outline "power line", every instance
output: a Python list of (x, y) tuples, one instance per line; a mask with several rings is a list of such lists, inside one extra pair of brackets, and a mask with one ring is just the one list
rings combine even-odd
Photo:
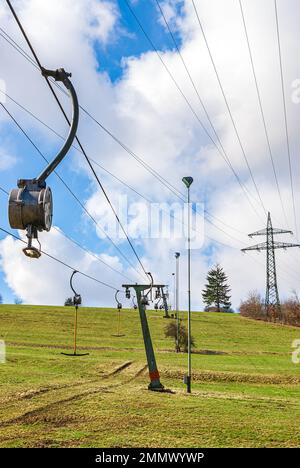
[[(43, 125), (61, 139), (65, 138), (62, 136), (51, 127), (49, 126), (34, 114), (15, 100), (8, 94), (1, 91), (1, 92), (16, 105), (31, 116), (33, 118)], [(135, 193), (149, 203), (153, 203), (153, 201), (143, 195), (135, 189), (126, 183), (106, 169), (101, 165), (91, 158), (90, 158), (94, 163), (117, 180)], [(25, 136), (31, 143), (43, 158), (44, 160), (48, 162), (47, 160), (41, 152), (21, 126), (11, 114), (4, 105), (2, 105), (5, 110), (22, 132)], [(106, 235), (105, 231), (102, 228), (97, 222), (90, 214), (82, 204), (78, 198), (65, 183), (59, 175), (55, 172), (57, 176), (63, 183), (80, 205), (91, 218), (104, 233)], [(219, 227), (209, 219), (206, 217), (206, 221), (227, 236), (231, 238), (236, 241), (240, 242), (240, 241)], [(227, 227), (241, 233), (241, 232), (230, 226), (211, 214), (206, 210), (204, 210), (205, 215), (210, 217), (216, 220)], [(220, 242), (215, 239), (207, 237), (211, 240), (215, 242), (220, 243)], [(75, 146), (72, 147), (81, 153), (81, 150)], [(175, 216), (168, 212), (173, 219), (177, 220)], [(180, 200), (185, 201), (180, 196), (176, 194), (176, 195)], [(108, 238), (118, 250), (118, 248), (108, 236)], [(178, 219), (184, 226), (185, 224), (183, 221)], [(130, 263), (128, 259), (125, 257), (126, 261)], [(196, 211), (198, 214), (198, 210), (193, 210)], [(227, 245), (225, 244), (221, 243), (222, 245)], [(192, 229), (196, 231), (193, 227)], [(120, 252), (122, 255), (124, 254)]]
[[(76, 140), (81, 149), (88, 164), (103, 194), (113, 213), (125, 236), (138, 262), (146, 276), (148, 278), (147, 272), (144, 267), (139, 256), (120, 219), (103, 185), (97, 175), (92, 164), (87, 155), (78, 137), (76, 136)], [(6, 0), (10, 10), (12, 13), (22, 33), (24, 38), (34, 57), (41, 71), (42, 71), (42, 66), (28, 37), (14, 9), (11, 4), (10, 0)], [(70, 125), (70, 122), (59, 99), (52, 86), (52, 85), (47, 76), (44, 77), (47, 83), (52, 94), (56, 101), (68, 124)]]
[(284, 85), (284, 79), (283, 66), (280, 35), (279, 22), (277, 4), (277, 0), (274, 0), (275, 14), (276, 25), (277, 37), (278, 48), (280, 71), (281, 87), (283, 103), (285, 132), (287, 149), (289, 169), (290, 180), (293, 209), (294, 219), (295, 225), (296, 237), (298, 237), (298, 230), (296, 210), (295, 202), (294, 189), (293, 174), (291, 156), (289, 135), (288, 126), (287, 110), (286, 103), (286, 99)]
[[(128, 152), (128, 150), (132, 156), (140, 161), (144, 164), (147, 164), (136, 155), (119, 140), (110, 132), (96, 119), (92, 116), (89, 112), (82, 108), (87, 115), (91, 118), (103, 129), (116, 141)], [(219, 230), (227, 236), (231, 238), (236, 241), (240, 242), (239, 240), (232, 236), (212, 222), (212, 221), (206, 218), (206, 221), (217, 229)], [(151, 166), (147, 165), (150, 170), (157, 174), (160, 178), (160, 182), (163, 184), (165, 180), (169, 186), (173, 187), (169, 182), (164, 179), (151, 168)], [(62, 138), (61, 136), (56, 133), (53, 129), (44, 123), (30, 112), (29, 111), (30, 115), (31, 115), (45, 125), (51, 130), (55, 132), (58, 136)], [(100, 165), (95, 161), (90, 158), (88, 158), (101, 168), (107, 172), (108, 172), (104, 167)], [(181, 192), (176, 193), (172, 190), (171, 190), (175, 196), (179, 198), (183, 201), (185, 200), (179, 196), (178, 193), (181, 194)], [(227, 245), (226, 244), (210, 238), (210, 239), (223, 245)], [(144, 196), (140, 194), (135, 190), (131, 188), (133, 190), (139, 195), (145, 198)], [(11, 99), (18, 105), (20, 104), (18, 103), (9, 96), (7, 96)], [(21, 107), (25, 110), (26, 110), (22, 105)], [(204, 213), (208, 213), (206, 209)], [(24, 56), (28, 54), (24, 53), (23, 56)], [(19, 49), (21, 47), (16, 44), (17, 45)], [(60, 90), (62, 88), (58, 86)], [(130, 187), (126, 184), (129, 189)], [(224, 224), (221, 220), (220, 222)], [(116, 176), (112, 176), (116, 178)], [(118, 178), (117, 179), (121, 182)], [(211, 217), (213, 217), (212, 214)]]
[[(130, 149), (101, 123), (84, 108), (81, 106), (79, 107), (106, 133), (130, 155), (135, 159), (152, 175), (163, 185), (178, 198), (183, 201), (185, 201), (185, 195), (164, 178), (141, 158)], [(60, 138), (65, 139), (53, 129), (6, 93), (0, 90), (5, 96), (43, 125), (55, 134)], [(0, 28), (16, 46), (16, 47), (6, 39), (8, 43), (12, 46), (19, 52), (18, 48), (23, 52), (22, 56), (38, 69), (37, 65), (32, 60), (24, 50), (1, 28)], [(121, 183), (129, 188), (139, 195), (146, 199), (138, 192), (116, 176), (106, 169), (93, 159), (89, 158), (93, 163), (109, 174)], [(216, 219), (221, 223), (233, 230), (238, 231), (238, 230), (228, 225), (214, 216), (206, 210), (204, 210), (205, 214)], [(62, 93), (66, 94), (65, 90), (57, 83), (53, 82)], [(83, 152), (77, 147), (73, 145), (74, 148), (81, 153)], [(211, 222), (206, 217), (207, 222)], [(251, 203), (251, 200), (247, 200)], [(2, 37), (4, 36), (0, 33)], [(257, 211), (255, 210), (257, 215)]]
[[(67, 239), (72, 243), (87, 253), (92, 257), (96, 259), (101, 263), (116, 273), (133, 282), (130, 278), (123, 273), (113, 267), (100, 258), (100, 257), (92, 252), (88, 249), (83, 246), (77, 241), (73, 239), (64, 232), (61, 228), (56, 228), (54, 225), (53, 229), (57, 231), (59, 234)], [(1, 191), (8, 196), (9, 196), (9, 192), (2, 187), (0, 185), (0, 191)]]
[(242, 189), (247, 197), (250, 204), (252, 208), (260, 219), (261, 218), (253, 204), (250, 198), (247, 190), (245, 186), (241, 182), (229, 159), (227, 155), (225, 156), (209, 133), (188, 99), (182, 90), (178, 83), (169, 69), (155, 45), (143, 26), (141, 22), (135, 13), (133, 9), (127, 0), (124, 0), (127, 6), (152, 48), (155, 52), (167, 73), (194, 116), (204, 132), (215, 147), (222, 158), (230, 168), (240, 184)]
[(125, 278), (130, 281), (133, 282), (133, 280), (131, 279), (123, 273), (113, 267), (100, 258), (99, 256), (92, 252), (90, 250), (83, 246), (77, 241), (68, 235), (60, 228), (59, 229), (54, 226), (53, 229), (57, 231), (57, 232), (79, 248), (90, 256), (94, 258), (107, 267), (116, 273), (117, 273)]
[[(115, 287), (98, 279), (91, 276), (83, 272), (72, 266), (52, 255), (42, 250), (41, 249), (41, 253), (50, 258), (61, 264), (67, 268), (72, 269), (70, 270), (75, 270), (80, 274), (83, 276), (100, 284), (116, 291), (118, 291), (119, 290)], [(1, 227), (0, 226), (0, 230), (8, 235), (21, 242), (27, 245), (27, 242), (22, 239), (18, 236), (12, 233)]]
[[(54, 227), (55, 230), (68, 239), (73, 243), (83, 250), (85, 251), (100, 261), (111, 269), (120, 274), (124, 276), (126, 276), (125, 275), (104, 262), (104, 261), (97, 256), (81, 245), (76, 241), (69, 236), (63, 231)], [(225, 247), (229, 247), (233, 249), (239, 250), (239, 248), (228, 245), (207, 236), (208, 238), (209, 239)], [(280, 265), (278, 268), (290, 276), (292, 272), (289, 263), (288, 268), (288, 270), (284, 268)], [(9, 192), (2, 187), (0, 185), (0, 190), (8, 196)], [(298, 278), (298, 272), (294, 271), (293, 280), (294, 278), (294, 280)], [(262, 263), (258, 261), (255, 257), (251, 256), (251, 258), (261, 265), (262, 265)], [(246, 245), (246, 243), (237, 239), (233, 238), (235, 240), (245, 245)], [(246, 235), (244, 232), (239, 231), (241, 234)], [(223, 232), (227, 235), (229, 234), (224, 231)], [(282, 261), (281, 259), (281, 263), (283, 263)]]
[(285, 220), (288, 226), (287, 215), (284, 206), (281, 192), (277, 175), (275, 165), (272, 149), (266, 123), (265, 115), (264, 113), (261, 95), (259, 88), (258, 81), (255, 69), (253, 57), (247, 28), (244, 11), (243, 9), (242, 0), (239, 0), (240, 7), (247, 45), (248, 48), (250, 61), (256, 89), (260, 111), (266, 139), (274, 176), (281, 205)]
[[(109, 240), (119, 253), (134, 270), (135, 270), (139, 276), (141, 274), (136, 270), (134, 266), (130, 261), (115, 243), (112, 239), (99, 224), (86, 208), (77, 196), (68, 185), (55, 170), (54, 173), (77, 202), (85, 212), (106, 237)], [(50, 162), (47, 159), (20, 124), (9, 111), (4, 104), (0, 102), (0, 104), (5, 111), (27, 139), (44, 160), (48, 163)]]
[[(126, 259), (129, 264), (133, 267), (130, 262), (118, 248), (112, 240), (98, 224), (86, 209), (75, 194), (56, 171), (54, 171), (55, 174), (68, 190), (80, 205), (91, 218), (101, 229), (108, 238), (118, 250), (122, 256)], [(40, 150), (27, 133), (12, 115), (3, 103), (0, 104), (4, 109), (13, 121), (36, 150), (47, 163), (48, 161)], [(235, 241), (240, 242), (239, 240), (219, 227), (212, 221), (206, 218), (206, 221), (227, 236)], [(208, 239), (221, 245), (232, 248), (232, 246), (219, 241), (208, 236), (207, 237)], [(144, 196), (135, 191), (139, 195), (147, 200)], [(176, 220), (174, 215), (169, 214)], [(183, 221), (180, 222), (184, 225)], [(55, 132), (58, 136), (60, 135)], [(137, 271), (138, 275), (140, 273)], [(40, 120), (42, 124), (43, 122)], [(50, 127), (47, 128), (51, 129)]]
[(263, 209), (266, 215), (267, 212), (263, 202), (256, 182), (250, 165), (243, 145), (237, 127), (236, 123), (234, 118), (227, 98), (221, 81), (220, 76), (215, 63), (208, 41), (201, 22), (194, 0), (192, 0), (193, 7), (198, 21), (199, 26), (203, 36), (209, 55), (212, 64), (217, 78), (218, 83), (226, 105), (233, 127), (241, 150), (249, 172), (250, 176)]

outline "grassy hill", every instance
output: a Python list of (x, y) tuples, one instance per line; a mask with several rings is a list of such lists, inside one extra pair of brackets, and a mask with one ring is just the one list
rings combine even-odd
[(147, 391), (148, 377), (138, 311), (124, 309), (121, 313), (121, 337), (112, 336), (117, 333), (117, 310), (81, 308), (79, 312), (78, 349), (91, 354), (81, 357), (66, 357), (60, 353), (72, 348), (73, 332), (73, 308), (59, 307), (1, 305), (0, 310), (0, 339), (5, 339), (7, 350), (7, 363), (0, 365), (0, 447), (93, 447), (97, 446), (116, 447), (246, 447), (296, 447), (300, 445), (299, 424), (300, 366), (291, 362), (292, 340), (300, 338), (300, 329), (252, 321), (233, 314), (192, 313), (192, 333), (197, 343), (192, 359), (193, 375), (192, 395), (187, 395), (182, 380), (186, 370), (187, 356), (173, 352), (173, 343), (164, 337), (164, 328), (167, 322), (161, 311), (147, 311), (162, 383), (174, 393), (159, 394)]

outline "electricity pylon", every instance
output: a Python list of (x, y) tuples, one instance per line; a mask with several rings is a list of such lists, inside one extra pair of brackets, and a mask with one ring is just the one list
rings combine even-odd
[(275, 249), (285, 249), (293, 247), (300, 247), (300, 244), (278, 242), (274, 241), (274, 235), (281, 234), (293, 234), (292, 231), (283, 229), (273, 228), (270, 213), (269, 211), (267, 221), (267, 228), (249, 234), (249, 237), (264, 235), (266, 236), (266, 242), (261, 243), (242, 249), (243, 252), (254, 250), (259, 251), (266, 250), (267, 254), (267, 259), (266, 271), (267, 277), (265, 303), (265, 311), (268, 316), (272, 311), (276, 310), (281, 317), (281, 309), (277, 281), (275, 255)]

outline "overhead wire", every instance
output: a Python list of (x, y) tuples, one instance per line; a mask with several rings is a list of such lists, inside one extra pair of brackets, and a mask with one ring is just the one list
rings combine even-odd
[[(52, 228), (62, 236), (66, 238), (70, 242), (72, 243), (87, 253), (92, 257), (96, 259), (101, 263), (116, 273), (117, 273), (122, 276), (128, 280), (132, 282), (133, 280), (120, 271), (116, 269), (107, 263), (98, 256), (85, 247), (81, 245), (78, 241), (74, 240), (71, 236), (68, 235), (60, 228), (53, 226)], [(7, 190), (0, 186), (0, 191), (9, 196), (9, 192)]]
[(277, 0), (274, 0), (275, 17), (277, 38), (280, 75), (281, 87), (283, 107), (284, 119), (284, 124), (286, 141), (288, 160), (289, 171), (291, 191), (295, 229), (296, 237), (298, 237), (298, 227), (297, 220), (295, 199), (294, 186), (293, 173), (290, 143), (288, 124), (287, 110), (286, 101), (286, 96), (285, 92), (284, 79), (283, 63), (282, 54), (281, 41), (279, 25), (279, 20), (277, 4)]
[[(152, 48), (158, 57), (164, 68), (180, 94), (184, 100), (204, 132), (215, 147), (222, 158), (229, 166), (248, 199), (249, 202), (252, 208), (260, 219), (261, 218), (250, 198), (250, 195), (246, 187), (241, 182), (236, 172), (227, 156), (225, 156), (209, 133), (201, 120), (199, 116), (174, 77), (172, 73), (162, 57), (154, 43), (149, 35), (146, 31), (141, 22), (135, 13), (133, 9), (128, 0), (125, 0), (126, 5), (136, 21)], [(264, 207), (261, 199), (260, 201), (263, 207)], [(264, 210), (266, 212), (265, 207)]]
[[(89, 114), (92, 119), (93, 117), (88, 113), (87, 111), (88, 116)], [(70, 268), (73, 268), (69, 266), (67, 266)], [(52, 259), (53, 257), (52, 258), (49, 254), (48, 257), (49, 255)], [(11, 233), (7, 233), (10, 234), (11, 236)], [(24, 56), (25, 58), (27, 57), (25, 56)], [(32, 62), (33, 64), (35, 63), (33, 62)], [(101, 125), (100, 123), (99, 125)], [(3, 230), (2, 228), (1, 230)], [(21, 240), (20, 238), (19, 240)], [(85, 276), (87, 276), (86, 274)], [(105, 284), (104, 282), (103, 284)], [(8, 1), (8, 3), (9, 3), (9, 2)], [(276, 2), (275, 1), (275, 3), (276, 3)], [(25, 33), (24, 32), (24, 34), (25, 34)], [(38, 63), (39, 63), (39, 62), (38, 61)], [(63, 110), (63, 109), (62, 108), (62, 110)], [(67, 117), (66, 116), (66, 118), (67, 118)], [(104, 170), (105, 170), (105, 169), (104, 168)], [(176, 190), (177, 190), (177, 189), (176, 188)], [(211, 214), (211, 216), (212, 216), (212, 215)], [(226, 234), (227, 234), (227, 233), (226, 232)], [(46, 253), (46, 255), (47, 255), (47, 254)], [(101, 281), (101, 283), (102, 283), (102, 282)]]
[(255, 180), (254, 175), (252, 170), (243, 144), (239, 133), (235, 119), (234, 119), (232, 111), (222, 83), (210, 46), (208, 42), (207, 37), (205, 32), (197, 9), (194, 0), (191, 0), (197, 19), (199, 27), (203, 36), (206, 47), (214, 70), (221, 92), (232, 123), (235, 134), (245, 162), (249, 172), (252, 181), (259, 200), (265, 214), (267, 215), (267, 211), (264, 204), (257, 184)]
[[(119, 253), (126, 262), (135, 270), (138, 275), (140, 275), (140, 273), (134, 266), (124, 253), (120, 249), (110, 236), (106, 232), (102, 227), (92, 215), (74, 192), (59, 174), (55, 169), (54, 173), (77, 202), (81, 207), (82, 209), (90, 218), (101, 231)], [(33, 141), (32, 139), (15, 118), (4, 104), (0, 102), (1, 107), (2, 107), (11, 119), (31, 144), (44, 160), (45, 162), (49, 163), (48, 159), (44, 155), (38, 147)]]
[[(41, 250), (41, 253), (59, 263), (67, 268), (72, 270), (76, 270), (77, 272), (83, 276), (100, 284), (116, 291), (118, 291), (119, 290), (115, 287), (94, 277), (91, 276), (75, 267), (71, 266), (65, 262), (51, 254), (45, 251)], [(22, 239), (18, 236), (10, 232), (4, 228), (0, 226), (0, 230), (6, 234), (23, 243), (27, 245), (27, 242)]]
[[(173, 185), (163, 177), (154, 169), (135, 153), (110, 131), (93, 116), (82, 106), (79, 107), (106, 133), (130, 155), (135, 159), (165, 187), (174, 195), (182, 201), (185, 201), (185, 195)], [(51, 131), (61, 138), (64, 138), (44, 122), (6, 93), (0, 90), (9, 99)], [(33, 62), (25, 51), (1, 28), (0, 28), (8, 37), (7, 42), (15, 48), (19, 53), (19, 49), (23, 52), (22, 56), (26, 59), (39, 70), (38, 66)], [(90, 157), (91, 161), (113, 177), (129, 188), (128, 184), (127, 184), (102, 166), (94, 159)], [(222, 220), (218, 219), (207, 210), (205, 209), (205, 214), (216, 219), (221, 223), (233, 230), (238, 231), (236, 228), (227, 225)], [(65, 90), (57, 83), (53, 82), (54, 85), (58, 87), (62, 93), (67, 94)], [(74, 148), (81, 153), (82, 152), (77, 146), (73, 145)], [(133, 190), (139, 195), (142, 196), (136, 190), (131, 188)], [(8, 41), (10, 40), (14, 42), (15, 46)], [(193, 210), (197, 212), (197, 210), (193, 205)], [(206, 221), (210, 223), (210, 220), (206, 218)], [(3, 37), (1, 33), (0, 34)]]
[(239, 0), (239, 2), (246, 41), (254, 80), (262, 121), (268, 149), (269, 154), (274, 176), (275, 181), (280, 202), (285, 221), (289, 225), (285, 208), (284, 207), (282, 195), (277, 174), (274, 159), (273, 153), (271, 145), (264, 112), (261, 94), (259, 87), (254, 61), (248, 32), (242, 0)]
[[(102, 183), (97, 175), (91, 162), (88, 157), (88, 156), (79, 139), (76, 135), (76, 140), (78, 144), (82, 151), (87, 163), (95, 178), (103, 194), (113, 213), (125, 236), (141, 268), (148, 280), (149, 280), (148, 274), (138, 254), (115, 209)], [(41, 71), (43, 67), (33, 47), (17, 14), (12, 5), (10, 0), (6, 0), (8, 6), (15, 19), (28, 46), (29, 47), (34, 58)], [(70, 126), (70, 121), (56, 93), (55, 92), (51, 83), (47, 76), (44, 76), (45, 80), (48, 85), (50, 90), (66, 120)]]
[[(220, 230), (226, 235), (230, 237), (233, 237), (220, 228), (209, 220), (206, 220), (209, 222), (218, 229)], [(94, 120), (98, 123), (98, 125), (102, 126), (99, 122), (95, 120), (95, 119), (91, 114), (86, 111), (87, 114)], [(17, 49), (22, 52), (22, 48), (14, 41), (15, 42), (15, 46), (19, 48)], [(95, 161), (94, 162), (94, 163), (107, 172), (109, 172)], [(3, 32), (7, 35), (7, 33), (1, 28), (0, 28), (2, 31)], [(136, 191), (136, 193), (144, 198), (141, 194)], [(135, 191), (135, 189), (133, 189), (127, 185), (128, 188)], [(214, 215), (209, 214), (206, 209), (206, 212), (208, 215), (212, 216)], [(26, 54), (22, 54), (26, 59), (26, 55), (27, 55), (28, 58), (28, 54), (24, 55)], [(32, 60), (30, 60), (32, 64), (33, 64), (36, 66)], [(113, 177), (117, 177), (115, 176), (110, 173)], [(122, 182), (120, 179), (119, 180), (122, 184)], [(213, 239), (211, 239), (215, 241), (217, 240)], [(238, 241), (240, 242), (239, 239)], [(128, 149), (127, 147), (126, 149)], [(230, 228), (232, 228), (231, 226)], [(237, 240), (236, 238), (235, 240)], [(225, 245), (227, 245), (226, 243)], [(232, 247), (231, 245), (230, 247)]]
[[(3, 103), (0, 104), (13, 121), (22, 132), (24, 135), (46, 162), (48, 161), (40, 150), (28, 134)], [(113, 174), (95, 161), (94, 160), (95, 165), (99, 165), (99, 167), (116, 179), (120, 183), (124, 184), (128, 188), (149, 203), (154, 203), (154, 201), (145, 196)], [(31, 116), (47, 127), (51, 131), (60, 138), (64, 139), (63, 137), (39, 118), (29, 111), (23, 106), (6, 93), (4, 93), (7, 98), (10, 99), (23, 110), (27, 112)], [(64, 181), (58, 173), (55, 170), (54, 172), (66, 187), (79, 204), (103, 232), (106, 234), (102, 227), (98, 225), (97, 221), (93, 218), (75, 194)], [(235, 241), (240, 242), (240, 240), (230, 234), (223, 229), (217, 226), (212, 220), (205, 218), (208, 223), (227, 236)], [(185, 222), (181, 219), (177, 218), (171, 211), (167, 212), (166, 210), (162, 209), (164, 211), (171, 217), (185, 226)], [(218, 243), (222, 245), (226, 245), (228, 247), (232, 247), (231, 245), (225, 244), (216, 239), (206, 236), (210, 240)], [(222, 221), (210, 214), (209, 215), (213, 218), (222, 223)], [(116, 248), (118, 248), (110, 237), (108, 237)], [(196, 232), (198, 232), (193, 226), (191, 229)], [(207, 210), (204, 210), (206, 216), (208, 214)], [(77, 150), (81, 152), (79, 148), (73, 147)], [(124, 258), (130, 263), (127, 257)], [(119, 252), (123, 255), (121, 251)], [(230, 226), (226, 224), (226, 226)]]

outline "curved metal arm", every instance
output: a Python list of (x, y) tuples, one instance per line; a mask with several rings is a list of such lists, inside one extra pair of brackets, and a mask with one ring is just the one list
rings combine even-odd
[(81, 305), (82, 301), (81, 295), (76, 292), (73, 286), (73, 278), (76, 273), (78, 273), (78, 271), (76, 270), (74, 270), (70, 278), (70, 286), (74, 294), (73, 301), (76, 308), (80, 305)]
[(118, 299), (117, 296), (120, 291), (118, 289), (115, 294), (115, 299), (117, 304), (117, 308), (120, 309), (122, 308), (122, 305)]
[(70, 286), (74, 294), (74, 295), (79, 296), (79, 295), (75, 290), (73, 286), (73, 278), (76, 273), (78, 273), (78, 271), (76, 270), (74, 270), (70, 278)]
[(42, 68), (42, 75), (46, 77), (52, 76), (56, 81), (61, 81), (67, 89), (71, 97), (73, 106), (73, 112), (72, 119), (68, 136), (66, 141), (64, 145), (55, 158), (48, 165), (43, 171), (35, 180), (39, 185), (43, 185), (46, 179), (55, 169), (65, 156), (69, 150), (71, 146), (76, 135), (78, 125), (79, 117), (79, 108), (77, 96), (74, 87), (68, 77), (71, 77), (71, 73), (67, 73), (63, 68), (53, 71)]
[(147, 274), (150, 278), (151, 282), (149, 291), (147, 292), (146, 297), (150, 294), (151, 298), (152, 301), (152, 294), (153, 284), (154, 282), (153, 277), (151, 273), (152, 272), (148, 272)]

